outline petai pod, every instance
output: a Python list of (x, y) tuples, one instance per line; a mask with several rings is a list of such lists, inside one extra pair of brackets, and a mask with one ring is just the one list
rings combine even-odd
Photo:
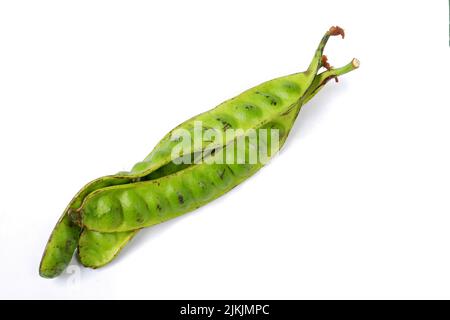
[[(263, 129), (276, 130), (279, 134), (279, 146), (283, 145), (302, 105), (311, 99), (323, 86), (329, 80), (357, 68), (358, 64), (356, 59), (343, 68), (331, 69), (323, 55), (324, 46), (331, 35), (344, 35), (340, 27), (332, 27), (323, 37), (306, 72), (298, 73), (268, 81), (246, 91), (234, 98), (226, 101), (215, 108), (190, 119), (177, 127), (166, 135), (143, 161), (135, 165), (131, 171), (98, 179), (84, 187), (71, 202), (52, 233), (41, 262), (40, 275), (47, 277), (53, 277), (61, 273), (70, 261), (77, 244), (79, 260), (85, 265), (91, 267), (99, 267), (111, 261), (125, 245), (141, 228), (165, 221), (203, 205), (218, 197), (246, 179), (262, 167), (263, 163), (259, 162), (253, 163), (245, 162), (251, 150), (257, 148), (261, 138), (258, 134), (256, 143), (246, 140), (244, 151), (244, 162), (235, 161), (231, 164), (216, 161), (212, 163), (174, 164), (173, 151), (179, 141), (175, 133), (181, 129), (193, 136), (190, 150), (181, 150), (178, 157), (196, 158), (199, 153), (202, 161), (216, 160), (233, 153), (236, 140), (249, 138), (244, 131), (251, 128), (259, 132)], [(206, 129), (221, 133), (234, 129), (242, 129), (215, 141), (214, 153), (204, 156), (205, 144), (203, 135), (195, 135), (195, 122), (201, 122)], [(318, 74), (319, 67), (324, 67), (328, 70)], [(270, 134), (266, 138), (270, 141)]]

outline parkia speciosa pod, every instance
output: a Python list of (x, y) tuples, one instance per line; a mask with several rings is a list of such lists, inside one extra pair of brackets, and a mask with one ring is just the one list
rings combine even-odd
[[(340, 27), (331, 27), (322, 38), (306, 71), (281, 77), (262, 83), (215, 107), (184, 122), (165, 135), (146, 158), (134, 166), (132, 170), (100, 178), (89, 183), (80, 190), (66, 208), (50, 236), (42, 258), (39, 270), (41, 276), (51, 278), (60, 275), (70, 262), (77, 247), (79, 261), (87, 267), (98, 268), (110, 262), (140, 229), (153, 226), (191, 211), (208, 203), (232, 189), (260, 169), (267, 161), (250, 161), (254, 150), (259, 150), (261, 144), (283, 146), (303, 105), (318, 93), (328, 81), (360, 67), (356, 58), (341, 68), (332, 68), (323, 54), (324, 48), (330, 36), (345, 35)], [(181, 151), (176, 157), (196, 160), (191, 162), (177, 162), (173, 152), (179, 143), (177, 135), (182, 130), (191, 137), (190, 149)], [(204, 129), (210, 130), (221, 136), (210, 149), (204, 134), (196, 134), (196, 123), (201, 123)], [(276, 152), (269, 150), (266, 155), (269, 160)], [(255, 139), (251, 139), (249, 132), (256, 132)], [(319, 72), (322, 66), (326, 71)]]

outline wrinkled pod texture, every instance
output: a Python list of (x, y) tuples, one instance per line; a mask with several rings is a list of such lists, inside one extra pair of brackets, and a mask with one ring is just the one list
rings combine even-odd
[[(276, 129), (279, 134), (279, 147), (284, 144), (302, 106), (318, 93), (329, 80), (353, 70), (360, 66), (356, 58), (344, 67), (333, 69), (323, 54), (324, 47), (330, 36), (339, 35), (344, 36), (343, 30), (338, 27), (331, 27), (324, 35), (307, 70), (302, 72), (270, 80), (252, 88), (206, 112), (187, 120), (169, 132), (143, 161), (136, 164), (130, 172), (123, 172), (95, 180), (81, 189), (69, 204), (52, 232), (40, 264), (40, 275), (49, 279), (59, 275), (69, 263), (78, 245), (78, 257), (83, 265), (94, 268), (100, 267), (110, 262), (141, 228), (148, 227), (176, 217), (206, 204), (227, 192), (259, 170), (264, 165), (260, 160), (255, 163), (249, 161), (251, 151), (258, 147), (262, 139), (270, 145), (271, 130)], [(195, 158), (199, 154), (203, 156), (203, 162), (190, 164), (175, 164), (172, 160), (172, 151), (179, 141), (175, 135), (179, 129), (184, 129), (193, 139), (189, 157)], [(208, 129), (223, 133), (224, 138), (214, 146), (214, 152), (204, 156), (205, 149), (208, 145), (204, 140), (204, 135), (194, 135), (196, 121), (201, 121), (204, 129)], [(247, 129), (268, 130), (269, 134), (265, 136), (257, 136), (257, 141), (250, 141), (245, 133)], [(245, 141), (244, 158), (237, 161), (236, 143), (240, 138)], [(230, 155), (236, 160), (231, 163), (211, 160), (224, 159)], [(229, 129), (240, 129), (231, 134), (224, 134)], [(317, 73), (321, 67), (327, 68), (321, 73)]]

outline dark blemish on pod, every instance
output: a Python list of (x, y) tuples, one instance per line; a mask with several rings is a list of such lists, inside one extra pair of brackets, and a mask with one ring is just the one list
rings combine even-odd
[(248, 121), (249, 118), (258, 118), (262, 116), (262, 112), (261, 108), (250, 103), (244, 103), (235, 106), (235, 110), (236, 110), (235, 116), (239, 118), (243, 121)]
[(256, 109), (255, 108), (255, 106), (250, 104), (244, 104), (240, 105), (236, 105), (235, 108), (237, 110), (239, 110), (241, 108), (242, 108), (248, 111)]
[(277, 99), (273, 96), (269, 94), (258, 91), (257, 91), (254, 93), (262, 96), (268, 99), (269, 100), (271, 105), (276, 106), (278, 102), (277, 103)]
[(235, 175), (235, 173), (230, 166), (231, 165), (226, 165), (226, 166), (229, 170), (234, 177)]
[(144, 222), (144, 218), (141, 216), (140, 216), (136, 218), (136, 222), (139, 224), (143, 223)]
[(159, 203), (156, 205), (156, 209), (160, 212), (162, 211), (162, 208), (160, 204)]
[(184, 204), (184, 198), (182, 194), (178, 193), (178, 201), (180, 204)]
[[(160, 186), (160, 181), (156, 180), (152, 180), (151, 182), (156, 185), (159, 186)], [(161, 168), (157, 169), (155, 171), (161, 170)]]
[(223, 130), (226, 130), (232, 128), (232, 125), (227, 121), (221, 118), (216, 118), (217, 121), (221, 122), (222, 126), (223, 126)]

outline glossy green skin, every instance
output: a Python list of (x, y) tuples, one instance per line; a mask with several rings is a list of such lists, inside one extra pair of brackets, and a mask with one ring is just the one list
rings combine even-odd
[[(135, 165), (131, 171), (97, 179), (82, 189), (71, 202), (56, 226), (48, 243), (40, 267), (40, 274), (45, 277), (54, 277), (61, 273), (70, 261), (78, 241), (79, 260), (87, 267), (99, 267), (111, 261), (131, 238), (144, 226), (149, 226), (177, 216), (209, 202), (226, 192), (258, 170), (262, 165), (236, 165), (232, 166), (220, 165), (174, 165), (171, 161), (171, 150), (176, 142), (172, 138), (173, 130), (165, 136), (144, 161)], [(324, 46), (329, 37), (328, 32), (323, 38), (307, 71), (272, 80), (253, 88), (207, 112), (190, 119), (177, 127), (192, 130), (194, 121), (201, 121), (210, 128), (223, 131), (229, 128), (252, 129), (268, 127), (275, 125), (283, 129), (280, 146), (284, 143), (299, 111), (301, 106), (320, 90), (323, 85), (324, 76), (319, 80), (317, 75)], [(80, 211), (83, 213), (84, 229), (74, 223), (68, 214)], [(212, 184), (207, 188), (201, 187), (197, 180), (200, 175), (205, 185)], [(160, 210), (155, 199), (159, 199), (165, 205)], [(227, 144), (237, 137), (232, 137), (222, 142), (222, 146)], [(105, 233), (86, 229), (86, 227), (109, 232)], [(106, 213), (98, 220), (99, 213)], [(75, 214), (76, 221), (81, 217)]]

